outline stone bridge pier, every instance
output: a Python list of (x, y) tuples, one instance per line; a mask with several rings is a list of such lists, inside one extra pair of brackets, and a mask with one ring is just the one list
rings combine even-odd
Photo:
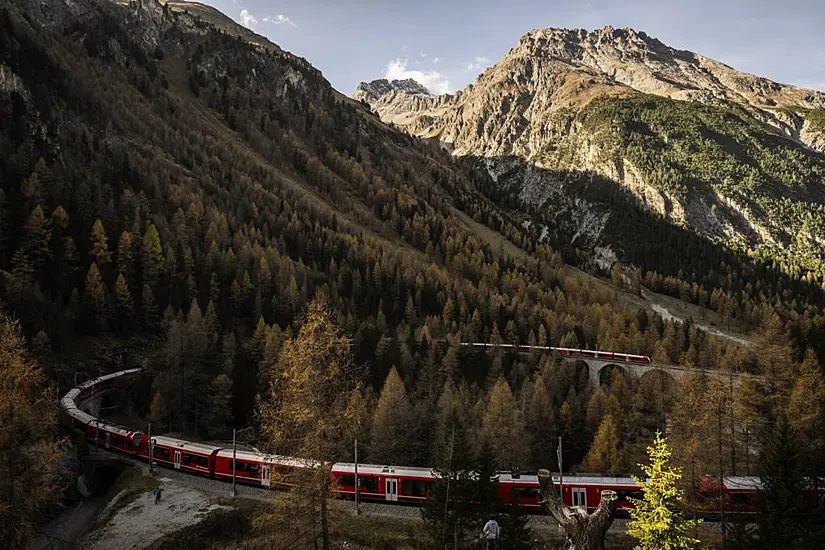
[[(615, 367), (630, 376), (632, 380), (637, 380), (648, 373), (657, 371), (663, 373), (675, 381), (681, 381), (691, 372), (698, 372), (708, 376), (728, 380), (732, 374), (718, 371), (703, 369), (690, 369), (678, 365), (652, 364), (642, 364), (613, 360), (592, 359), (578, 357), (574, 361), (586, 364), (588, 369), (588, 379), (590, 387), (595, 388), (600, 386), (602, 373), (606, 367)], [(733, 377), (735, 384), (739, 385), (739, 376), (734, 373)]]

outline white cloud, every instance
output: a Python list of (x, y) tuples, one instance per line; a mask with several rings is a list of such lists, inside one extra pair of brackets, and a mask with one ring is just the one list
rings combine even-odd
[(402, 60), (398, 58), (388, 63), (386, 68), (384, 78), (391, 80), (397, 79), (400, 80), (411, 78), (429, 89), (432, 93), (439, 94), (450, 93), (450, 88), (448, 79), (445, 75), (433, 70), (426, 71), (412, 70), (407, 69), (408, 59)]
[(472, 61), (467, 64), (467, 69), (468, 71), (480, 69), (483, 65), (489, 64), (489, 59), (485, 57), (475, 57), (473, 61)]
[(420, 52), (420, 56), (423, 58), (426, 58), (427, 56), (427, 54), (423, 52)]
[(439, 57), (435, 57), (432, 62), (436, 64), (439, 63), (440, 59)]
[(271, 23), (277, 25), (283, 24), (285, 23), (290, 25), (294, 27), (298, 27), (289, 17), (282, 14), (279, 14), (274, 17), (267, 16), (263, 18), (263, 22)]
[(241, 24), (251, 30), (255, 30), (255, 28), (259, 22), (257, 18), (251, 13), (246, 9), (242, 9), (240, 13), (239, 20)]

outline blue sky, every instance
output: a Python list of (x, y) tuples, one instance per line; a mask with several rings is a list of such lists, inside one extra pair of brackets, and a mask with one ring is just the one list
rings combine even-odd
[(630, 27), (646, 33), (675, 48), (690, 50), (720, 60), (735, 68), (779, 81), (825, 91), (825, 0), (648, 0), (557, 0), (535, 1), (521, 0), (491, 1), (421, 0), (417, 1), (367, 0), (356, 2), (325, 0), (205, 0), (209, 4), (291, 52), (311, 61), (339, 91), (351, 96), (360, 80), (413, 77), (437, 94), (464, 88), (486, 67), (501, 59), (527, 31), (536, 28), (556, 27), (593, 29), (607, 26)]

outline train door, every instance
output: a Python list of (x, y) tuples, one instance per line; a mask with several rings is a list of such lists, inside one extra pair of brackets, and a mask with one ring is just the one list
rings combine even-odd
[(181, 452), (179, 451), (174, 451), (174, 468), (176, 469), (180, 469), (181, 461)]
[(586, 510), (587, 508), (586, 488), (577, 488), (573, 487), (572, 490), (572, 502), (573, 506), (579, 506), (584, 507)]
[(398, 489), (398, 480), (394, 478), (385, 478), (385, 500), (394, 502), (398, 500), (397, 487)]
[(264, 465), (261, 469), (261, 485), (265, 487), (269, 487), (271, 482), (270, 470), (270, 466)]
[(110, 433), (106, 432), (105, 435), (105, 447), (108, 449), (110, 446)]

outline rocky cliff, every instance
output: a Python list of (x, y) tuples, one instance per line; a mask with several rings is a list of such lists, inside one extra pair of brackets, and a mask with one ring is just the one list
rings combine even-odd
[(591, 246), (610, 245), (599, 224), (590, 221), (612, 215), (609, 207), (578, 195), (579, 184), (571, 185), (569, 173), (593, 173), (621, 184), (643, 207), (732, 246), (783, 254), (802, 253), (807, 268), (817, 269), (823, 256), (819, 242), (825, 242), (820, 218), (825, 194), (825, 93), (778, 83), (739, 71), (705, 56), (672, 48), (642, 32), (608, 27), (593, 31), (557, 29), (534, 30), (524, 35), (500, 62), (484, 71), (475, 82), (456, 94), (422, 97), (400, 91), (364, 98), (386, 122), (392, 122), (414, 135), (439, 139), (457, 155), (480, 158), (500, 186), (517, 193), (522, 202), (553, 218), (564, 218), (568, 227), (556, 228), (574, 239), (589, 233)]

